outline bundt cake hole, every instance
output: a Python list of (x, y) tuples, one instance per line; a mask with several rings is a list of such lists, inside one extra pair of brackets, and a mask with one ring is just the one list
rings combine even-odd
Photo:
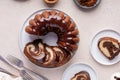
[(49, 32), (47, 35), (43, 36), (42, 41), (43, 39), (43, 43), (45, 43), (50, 46), (57, 46), (58, 37), (56, 33), (52, 32)]

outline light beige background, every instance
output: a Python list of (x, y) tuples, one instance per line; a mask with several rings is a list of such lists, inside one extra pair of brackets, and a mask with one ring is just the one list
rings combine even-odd
[[(91, 41), (93, 37), (97, 32), (107, 28), (113, 29), (119, 32), (120, 32), (120, 0), (102, 0), (101, 4), (95, 9), (90, 11), (85, 11), (81, 10), (74, 4), (73, 0), (59, 0), (59, 2), (53, 7), (52, 8), (58, 9), (65, 12), (73, 18), (73, 19), (76, 23), (79, 29), (80, 33), (80, 45), (78, 50), (76, 54), (71, 61), (67, 64), (59, 68), (53, 69), (51, 69), (41, 68), (29, 62), (25, 57), (20, 51), (19, 46), (19, 37), (20, 31), (24, 22), (31, 14), (37, 10), (43, 9), (46, 8), (50, 8), (42, 1), (44, 0), (32, 0), (24, 1), (6, 0), (0, 0), (0, 55), (7, 56), (5, 55), (9, 54), (13, 55), (21, 59), (25, 62), (25, 65), (35, 71), (44, 75), (50, 79), (51, 80), (61, 80), (62, 75), (66, 68), (72, 64), (78, 62), (84, 63), (89, 65), (94, 68), (98, 76), (99, 80), (110, 80), (110, 76), (115, 72), (116, 72), (120, 71), (120, 63), (110, 66), (104, 66), (99, 64), (95, 61), (94, 61), (89, 52), (89, 49)], [(2, 65), (0, 64), (0, 66), (4, 66)]]

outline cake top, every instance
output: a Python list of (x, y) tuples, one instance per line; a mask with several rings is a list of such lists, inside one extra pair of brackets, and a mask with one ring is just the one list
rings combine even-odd
[(85, 71), (82, 71), (78, 73), (74, 75), (74, 77), (70, 80), (91, 80), (90, 77), (89, 73)]
[(97, 1), (98, 0), (78, 0), (78, 1), (80, 5), (90, 7), (95, 5)]

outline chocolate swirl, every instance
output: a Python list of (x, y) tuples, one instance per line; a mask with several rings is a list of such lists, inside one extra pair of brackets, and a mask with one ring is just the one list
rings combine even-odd
[(34, 59), (38, 62), (40, 63), (38, 65), (44, 66), (51, 65), (55, 60), (56, 56), (57, 55), (53, 54), (53, 50), (48, 46), (47, 45), (45, 46), (46, 45), (42, 43), (42, 40), (38, 39), (36, 40), (34, 40), (34, 41), (27, 44), (24, 50), (25, 55), (32, 58), (33, 59)]
[(78, 1), (80, 5), (90, 7), (95, 5), (97, 1), (98, 0), (78, 0)]
[(119, 53), (120, 51), (120, 49), (115, 46), (112, 42), (107, 41), (103, 43), (103, 47), (107, 48), (111, 56), (115, 56), (114, 55)]
[(99, 49), (103, 54), (103, 55), (109, 59), (110, 60), (114, 59), (119, 53), (120, 51), (120, 44), (118, 40), (110, 37), (103, 37), (103, 39), (102, 37), (98, 43), (98, 47)]
[(120, 80), (120, 78), (116, 76), (114, 76), (114, 79), (119, 80)]
[(25, 55), (28, 57), (29, 57), (30, 60), (36, 64), (40, 66), (47, 67), (55, 67), (60, 66), (64, 64), (68, 61), (69, 61), (69, 60), (71, 57), (72, 56), (61, 48), (60, 47), (56, 47), (52, 46), (52, 47), (47, 45), (43, 43), (41, 39), (36, 39), (38, 40), (34, 40), (34, 41), (27, 44), (24, 50)]
[(76, 74), (75, 75), (71, 80), (91, 80), (90, 77), (89, 73), (85, 71), (82, 71)]

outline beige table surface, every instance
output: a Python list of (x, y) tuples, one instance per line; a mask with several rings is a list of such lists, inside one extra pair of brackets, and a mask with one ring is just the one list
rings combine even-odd
[[(0, 0), (0, 44), (0, 55), (5, 56), (8, 54), (14, 55), (15, 56), (23, 60), (25, 64), (28, 68), (30, 68), (35, 71), (44, 75), (51, 80), (61, 80), (62, 75), (66, 68), (72, 64), (78, 62), (84, 63), (89, 65), (94, 68), (98, 76), (99, 80), (110, 80), (110, 76), (115, 72), (116, 72), (120, 71), (120, 63), (115, 64), (111, 66), (105, 66), (101, 65), (95, 61), (94, 60), (91, 56), (89, 52), (89, 49), (91, 41), (93, 37), (97, 32), (107, 28), (113, 29), (119, 32), (120, 30), (120, 0), (102, 0), (101, 4), (95, 9), (90, 11), (83, 11), (78, 8), (74, 3), (73, 0), (59, 0), (58, 4), (51, 8), (53, 8), (58, 9), (65, 12), (71, 16), (76, 23), (79, 28), (80, 34), (80, 39), (81, 39), (79, 48), (76, 54), (71, 61), (67, 64), (59, 68), (51, 69), (42, 68), (35, 65), (29, 62), (25, 57), (20, 51), (19, 46), (19, 35), (23, 24), (27, 17), (37, 10), (43, 9), (46, 8), (50, 8), (42, 1), (44, 0), (31, 0), (25, 1), (7, 0)], [(3, 66), (1, 63), (0, 66)]]

